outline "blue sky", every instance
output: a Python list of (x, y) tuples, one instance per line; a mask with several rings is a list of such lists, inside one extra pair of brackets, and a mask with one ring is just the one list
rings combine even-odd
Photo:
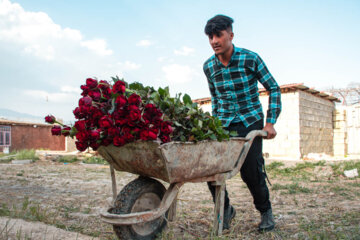
[(234, 45), (256, 51), (263, 59), (279, 84), (301, 83), (320, 90), (330, 87), (345, 87), (352, 82), (360, 82), (358, 71), (360, 64), (360, 1), (244, 1), (240, 0), (232, 1), (171, 1), (159, 0), (155, 1), (137, 0), (100, 1), (68, 0), (57, 1), (45, 0), (0, 0), (0, 87), (0, 107), (40, 116), (50, 113), (65, 120), (73, 120), (72, 111), (76, 106), (80, 91), (79, 86), (84, 83), (87, 77), (96, 77), (100, 79), (108, 79), (112, 76), (119, 75), (129, 82), (138, 81), (146, 85), (169, 87), (172, 94), (180, 92), (187, 93), (194, 99), (209, 96), (208, 86), (202, 71), (202, 63), (213, 54), (203, 30), (207, 20), (217, 14), (226, 14), (234, 19)]

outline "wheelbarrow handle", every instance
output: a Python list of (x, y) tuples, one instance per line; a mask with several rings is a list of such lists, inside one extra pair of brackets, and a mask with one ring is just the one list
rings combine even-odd
[(254, 138), (258, 136), (265, 137), (269, 134), (266, 131), (262, 130), (254, 130), (250, 132), (246, 135), (245, 139), (246, 138), (248, 140), (253, 140)]

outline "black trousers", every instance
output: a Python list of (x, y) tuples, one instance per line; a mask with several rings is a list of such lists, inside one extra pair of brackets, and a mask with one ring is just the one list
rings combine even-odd
[[(241, 176), (243, 180), (247, 185), (253, 197), (255, 206), (257, 210), (261, 212), (265, 212), (272, 207), (269, 198), (269, 191), (265, 181), (266, 175), (264, 168), (264, 159), (262, 155), (262, 137), (256, 137), (253, 142), (248, 153), (244, 163), (240, 170)], [(244, 137), (252, 130), (261, 130), (263, 127), (263, 119), (246, 128), (242, 123), (233, 123), (229, 125), (226, 129), (232, 131), (236, 131), (239, 137)], [(215, 186), (211, 185), (211, 182), (208, 182), (208, 186), (213, 198), (214, 203), (215, 201)], [(224, 209), (228, 208), (230, 204), (229, 201), (228, 193), (225, 188), (225, 204)]]

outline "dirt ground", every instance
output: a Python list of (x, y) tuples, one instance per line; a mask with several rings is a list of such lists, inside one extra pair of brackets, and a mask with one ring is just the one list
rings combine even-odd
[[(256, 228), (260, 218), (252, 203), (252, 198), (247, 188), (238, 175), (227, 182), (231, 203), (235, 207), (237, 214), (230, 231), (226, 230), (221, 238), (212, 237), (213, 205), (206, 183), (188, 183), (183, 186), (178, 198), (177, 218), (175, 222), (169, 222), (167, 228), (158, 239), (360, 239), (360, 178), (346, 178), (340, 174), (343, 166), (339, 163), (311, 163), (303, 165), (285, 164), (275, 161), (268, 165), (268, 173), (272, 186), (269, 186), (270, 196), (277, 225), (274, 231), (267, 233), (258, 233)], [(112, 227), (102, 222), (98, 216), (100, 210), (107, 207), (107, 199), (111, 198), (111, 183), (108, 165), (96, 165), (75, 163), (67, 164), (55, 162), (48, 160), (39, 160), (30, 164), (20, 164), (0, 163), (0, 239), (116, 239)], [(117, 172), (117, 181), (119, 190), (137, 176), (128, 173)], [(360, 160), (350, 163), (359, 167)]]

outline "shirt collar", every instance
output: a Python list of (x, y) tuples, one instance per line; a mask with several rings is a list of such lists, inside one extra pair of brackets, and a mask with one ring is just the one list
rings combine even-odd
[[(239, 51), (237, 47), (236, 48), (234, 44), (232, 44), (233, 46), (233, 52), (230, 60), (228, 66), (230, 66), (230, 65), (233, 61), (236, 54), (235, 53)], [(225, 67), (217, 57), (215, 53), (214, 56), (214, 57), (216, 64), (220, 66)]]

